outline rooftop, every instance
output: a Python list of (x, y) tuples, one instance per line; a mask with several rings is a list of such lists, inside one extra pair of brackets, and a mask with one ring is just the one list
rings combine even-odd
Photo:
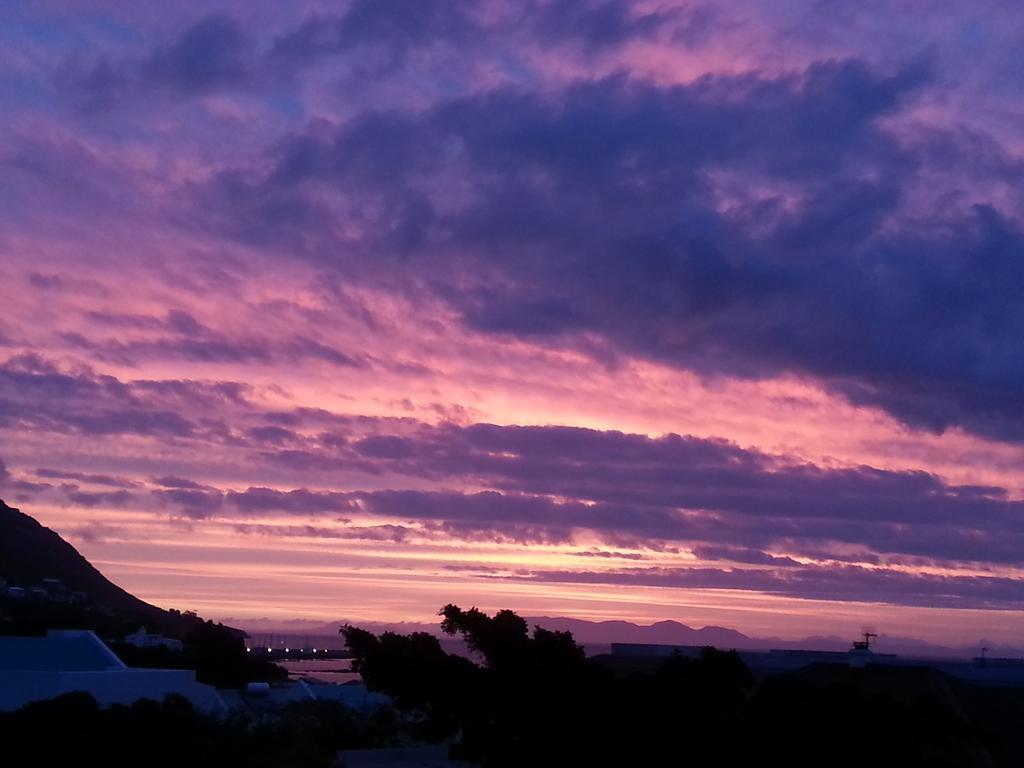
[(44, 637), (0, 637), (0, 670), (60, 671), (67, 672), (102, 671), (125, 669), (125, 665), (93, 632), (79, 630), (52, 630)]

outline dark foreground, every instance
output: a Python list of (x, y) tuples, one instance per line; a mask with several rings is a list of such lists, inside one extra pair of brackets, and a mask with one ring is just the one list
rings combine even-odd
[(463, 638), (476, 655), (473, 659), (446, 653), (433, 635), (375, 635), (350, 626), (342, 629), (366, 685), (391, 696), (396, 707), (357, 712), (329, 702), (296, 703), (272, 713), (220, 716), (197, 713), (183, 698), (101, 709), (87, 696), (74, 694), (0, 715), (0, 743), (14, 765), (189, 766), (333, 766), (338, 751), (435, 743), (449, 745), (451, 756), (486, 766), (1005, 766), (1024, 766), (1024, 688), (977, 687), (925, 667), (813, 665), (794, 673), (755, 680), (736, 653), (708, 649), (698, 658), (671, 657), (646, 667), (586, 658), (570, 634), (529, 628), (521, 618), (508, 611), (492, 616), (448, 606), (443, 611), (443, 630)]

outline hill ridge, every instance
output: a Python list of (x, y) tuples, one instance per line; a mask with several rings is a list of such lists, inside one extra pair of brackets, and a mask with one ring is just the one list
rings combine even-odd
[[(0, 578), (6, 579), (8, 585), (30, 589), (46, 579), (58, 579), (68, 592), (86, 593), (85, 606), (96, 614), (102, 614), (167, 634), (182, 635), (202, 620), (195, 616), (167, 610), (143, 601), (108, 579), (73, 546), (53, 530), (43, 525), (36, 519), (0, 499)], [(102, 623), (101, 616), (96, 615), (96, 624)]]

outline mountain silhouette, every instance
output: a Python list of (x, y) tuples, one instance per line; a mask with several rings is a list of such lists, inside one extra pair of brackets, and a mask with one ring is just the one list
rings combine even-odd
[(643, 643), (709, 646), (740, 649), (754, 647), (759, 642), (736, 630), (717, 626), (707, 626), (697, 629), (673, 620), (666, 620), (643, 626), (620, 620), (594, 622), (564, 617), (535, 617), (528, 620), (549, 630), (569, 631), (582, 642), (601, 643)]
[[(667, 620), (645, 625), (623, 620), (592, 621), (568, 617), (524, 616), (529, 625), (556, 631), (569, 631), (577, 641), (584, 645), (589, 655), (607, 653), (612, 643), (658, 644), (688, 646), (712, 646), (722, 650), (763, 651), (778, 649), (817, 651), (847, 651), (854, 636), (810, 636), (791, 638), (748, 636), (737, 630), (713, 625), (696, 628), (677, 621)], [(420, 622), (387, 622), (344, 619), (328, 623), (311, 620), (277, 620), (267, 619), (237, 619), (233, 621), (252, 633), (274, 633), (299, 639), (322, 638), (321, 643), (337, 637), (338, 627), (349, 623), (379, 634), (384, 632), (441, 634), (438, 625)], [(1016, 658), (1024, 656), (1024, 648), (981, 639), (973, 645), (949, 646), (932, 643), (918, 639), (881, 633), (874, 643), (879, 651), (913, 658), (966, 659), (979, 655), (985, 646), (989, 655)], [(442, 635), (442, 642), (450, 652), (460, 642)]]
[(110, 581), (70, 544), (54, 531), (45, 527), (33, 518), (0, 500), (0, 579), (5, 579), (8, 585), (30, 588), (39, 584), (45, 579), (59, 579), (66, 591), (85, 593), (83, 604), (98, 617), (111, 617), (168, 634), (181, 635), (202, 621), (198, 617), (165, 610), (141, 600)]

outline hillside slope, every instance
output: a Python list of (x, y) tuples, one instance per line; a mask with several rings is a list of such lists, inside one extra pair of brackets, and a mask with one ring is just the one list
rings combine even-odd
[[(96, 615), (138, 626), (145, 625), (152, 630), (180, 636), (201, 622), (195, 617), (165, 610), (142, 601), (110, 581), (72, 546), (52, 530), (43, 526), (34, 519), (0, 500), (0, 578), (6, 579), (8, 585), (31, 587), (48, 578), (60, 579), (68, 591), (87, 593), (84, 610)], [(52, 613), (78, 616), (83, 610), (72, 612), (70, 608), (53, 606)]]

